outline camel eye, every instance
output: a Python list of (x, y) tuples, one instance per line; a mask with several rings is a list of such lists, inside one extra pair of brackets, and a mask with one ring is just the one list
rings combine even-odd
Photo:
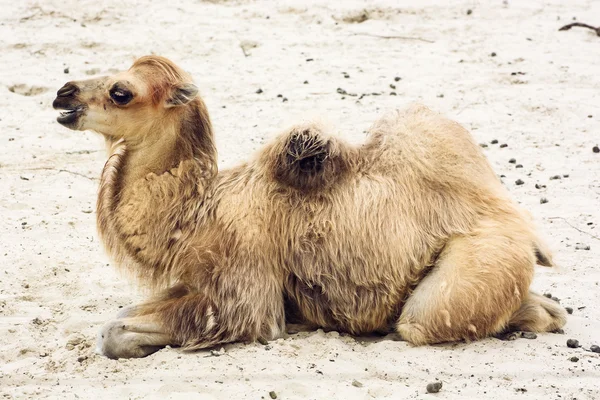
[(114, 86), (110, 91), (110, 96), (113, 101), (118, 105), (125, 105), (129, 103), (132, 99), (133, 98), (133, 94), (128, 90), (117, 86)]

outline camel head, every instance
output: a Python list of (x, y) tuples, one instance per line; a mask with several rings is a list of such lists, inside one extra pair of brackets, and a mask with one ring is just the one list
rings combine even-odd
[(149, 135), (157, 135), (165, 132), (164, 125), (174, 121), (181, 117), (182, 113), (197, 97), (198, 89), (192, 82), (191, 77), (168, 59), (157, 56), (145, 56), (135, 61), (130, 69), (111, 76), (105, 76), (94, 79), (68, 82), (57, 92), (57, 96), (53, 103), (53, 107), (61, 112), (57, 119), (59, 123), (73, 130), (93, 130), (112, 140), (124, 139), (125, 141), (140, 142), (150, 139)]

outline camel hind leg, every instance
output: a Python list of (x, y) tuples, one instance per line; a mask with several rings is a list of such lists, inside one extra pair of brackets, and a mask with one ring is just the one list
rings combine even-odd
[(566, 322), (566, 311), (555, 301), (530, 291), (523, 301), (520, 307), (511, 317), (508, 326), (508, 330), (513, 331), (546, 332), (553, 332), (563, 327)]
[(396, 327), (398, 332), (403, 339), (418, 345), (464, 340), (472, 340), (489, 336), (504, 330), (515, 312), (520, 309), (522, 303), (527, 294), (533, 275), (535, 257), (527, 229), (521, 229), (518, 219), (512, 223), (505, 221), (501, 222), (485, 221), (473, 232), (469, 235), (451, 238), (439, 257), (431, 272), (422, 280), (405, 303)]

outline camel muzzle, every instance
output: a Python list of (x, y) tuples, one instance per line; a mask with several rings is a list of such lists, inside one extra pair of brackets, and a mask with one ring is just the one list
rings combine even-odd
[(69, 127), (76, 123), (79, 118), (82, 114), (86, 106), (75, 98), (80, 90), (75, 84), (69, 82), (57, 91), (57, 96), (53, 103), (53, 108), (57, 110), (62, 110), (56, 121), (65, 126)]

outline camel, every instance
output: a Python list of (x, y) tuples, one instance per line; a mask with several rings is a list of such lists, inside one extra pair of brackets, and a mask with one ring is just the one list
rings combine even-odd
[(207, 109), (190, 76), (165, 57), (147, 56), (137, 59), (129, 70), (107, 77), (66, 83), (58, 92), (52, 107), (62, 111), (57, 121), (69, 129), (96, 131), (106, 138), (110, 154), (102, 172), (97, 205), (97, 225), (103, 242), (112, 259), (152, 293), (147, 302), (127, 308), (100, 329), (98, 351), (110, 358), (144, 357), (168, 345), (190, 350), (209, 348), (223, 343), (271, 340), (285, 335), (286, 324), (299, 324), (309, 329), (335, 330), (357, 335), (386, 331), (414, 345), (474, 340), (509, 331), (555, 332), (566, 323), (566, 312), (554, 301), (529, 291), (535, 265), (552, 266), (552, 255), (538, 236), (530, 215), (513, 202), (473, 138), (462, 126), (418, 104), (392, 112), (375, 122), (362, 145), (349, 145), (316, 123), (303, 123), (284, 131), (250, 160), (232, 169), (219, 171), (212, 127)]

